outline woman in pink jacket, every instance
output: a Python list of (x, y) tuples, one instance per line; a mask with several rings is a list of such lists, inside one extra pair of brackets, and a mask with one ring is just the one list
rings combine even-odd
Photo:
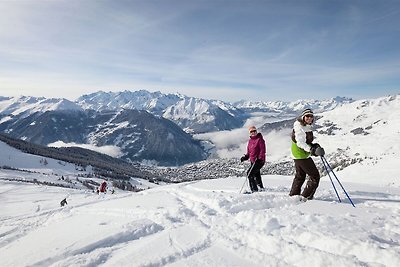
[(265, 163), (266, 155), (266, 149), (265, 142), (263, 138), (261, 133), (257, 133), (257, 130), (255, 126), (251, 126), (249, 129), (250, 138), (248, 142), (247, 149), (247, 153), (241, 158), (241, 162), (250, 159), (251, 166), (247, 172), (249, 181), (250, 188), (252, 192), (256, 192), (259, 190), (258, 187), (262, 190), (264, 189), (261, 177), (260, 171)]

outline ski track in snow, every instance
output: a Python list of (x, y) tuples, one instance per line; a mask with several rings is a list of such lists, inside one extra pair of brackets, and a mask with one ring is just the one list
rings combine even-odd
[[(264, 183), (267, 187), (266, 191), (247, 195), (238, 193), (244, 178), (233, 178), (198, 181), (159, 187), (138, 193), (100, 196), (67, 189), (50, 188), (43, 186), (17, 184), (0, 180), (0, 200), (2, 204), (0, 222), (0, 252), (3, 266), (226, 266), (400, 266), (400, 189), (354, 184), (349, 185), (348, 191), (357, 207), (353, 208), (344, 195), (340, 204), (328, 181), (322, 181), (315, 200), (304, 202), (287, 196), (291, 181), (277, 176), (263, 176)], [(69, 193), (68, 206), (61, 208), (58, 202)]]

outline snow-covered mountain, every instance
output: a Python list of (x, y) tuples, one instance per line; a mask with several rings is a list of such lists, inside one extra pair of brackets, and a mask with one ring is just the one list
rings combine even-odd
[(243, 100), (233, 103), (235, 107), (249, 111), (262, 111), (280, 114), (284, 113), (289, 114), (297, 114), (306, 108), (310, 108), (317, 112), (323, 112), (321, 111), (331, 110), (339, 106), (344, 104), (353, 102), (354, 100), (350, 98), (342, 97), (337, 97), (326, 100), (304, 99), (291, 102), (277, 101), (260, 101), (256, 102)]
[(83, 109), (77, 104), (69, 100), (63, 98), (59, 99), (55, 98), (51, 98), (24, 96), (18, 97), (0, 97), (0, 114), (3, 116), (15, 116), (20, 115), (27, 116), (36, 112), (41, 112), (57, 110), (71, 110), (82, 111)]
[(143, 90), (138, 91), (106, 92), (102, 91), (82, 96), (76, 101), (83, 109), (93, 109), (98, 111), (109, 110), (134, 109), (141, 110), (145, 110), (155, 115), (158, 115), (173, 121), (188, 132), (206, 132), (220, 130), (227, 130), (239, 127), (243, 123), (242, 112), (235, 107), (227, 103), (221, 101), (209, 100), (185, 96), (180, 94), (164, 94), (160, 92), (150, 92)]
[(147, 110), (151, 113), (162, 116), (173, 121), (186, 131), (192, 133), (201, 133), (224, 130), (231, 130), (240, 127), (247, 118), (251, 117), (251, 113), (257, 112), (261, 112), (276, 116), (278, 115), (286, 116), (296, 114), (307, 106), (317, 111), (330, 110), (343, 104), (353, 102), (352, 98), (338, 97), (327, 100), (299, 100), (292, 102), (273, 101), (267, 102), (263, 102), (241, 101), (233, 103), (229, 103), (218, 100), (212, 100), (190, 97), (180, 94), (164, 94), (160, 92), (150, 92), (143, 90), (139, 91), (107, 92), (102, 91), (82, 96), (76, 101), (82, 108), (98, 110), (139, 109)]
[(108, 92), (101, 91), (79, 97), (76, 102), (80, 106), (85, 109), (92, 109), (97, 111), (108, 110), (134, 109), (141, 110), (146, 110), (151, 112), (160, 113), (168, 107), (175, 104), (182, 99), (182, 96), (175, 94), (163, 94), (160, 92), (151, 92), (144, 90), (137, 91)]
[(305, 107), (310, 107), (316, 110), (330, 110), (344, 103), (348, 103), (352, 101), (351, 99), (337, 97), (329, 100), (300, 100), (292, 102), (257, 102), (241, 101), (232, 104), (218, 100), (213, 100), (203, 99), (185, 96), (181, 94), (164, 94), (160, 92), (151, 92), (144, 90), (137, 91), (107, 92), (101, 91), (80, 97), (74, 102), (64, 99), (51, 99), (21, 96), (22, 97), (4, 97), (0, 98), (0, 124), (13, 118), (13, 116), (25, 117), (37, 112), (64, 110), (70, 110), (81, 111), (85, 110), (106, 111), (119, 111), (123, 109), (128, 109), (145, 110), (157, 116), (161, 116), (174, 122), (187, 132), (192, 133), (201, 133), (224, 130), (231, 130), (242, 126), (246, 119), (252, 116), (251, 113), (258, 112), (270, 113), (275, 116), (279, 115), (286, 116), (295, 114)]
[(377, 99), (361, 100), (342, 106), (330, 111), (321, 113), (319, 118), (316, 123), (318, 128), (316, 134), (318, 138), (317, 142), (326, 147), (326, 150), (332, 153), (332, 157), (362, 162), (363, 165), (371, 165), (382, 166), (375, 169), (377, 177), (381, 176), (391, 164), (395, 164), (400, 155), (400, 115), (400, 94), (394, 96), (382, 97)]
[(328, 152), (334, 153), (338, 156), (346, 156), (353, 159), (376, 161), (388, 157), (397, 157), (400, 150), (400, 112), (400, 95), (391, 96), (374, 99), (360, 100), (341, 106), (329, 111), (317, 113), (317, 119), (315, 123), (317, 142), (324, 146)]
[(104, 112), (86, 111), (47, 111), (43, 113), (35, 113), (26, 117), (10, 120), (0, 125), (0, 129), (13, 137), (43, 145), (50, 145), (64, 143), (73, 146), (81, 144), (89, 144), (97, 147), (110, 146), (118, 148), (121, 152), (120, 158), (130, 161), (150, 161), (163, 165), (179, 165), (204, 159), (206, 155), (199, 142), (194, 139), (171, 121), (153, 115), (145, 111), (131, 110), (125, 110)]
[[(370, 102), (385, 100), (360, 100), (356, 101), (346, 98), (338, 97), (328, 100), (300, 100), (292, 102), (249, 102), (243, 101), (232, 104), (216, 100), (208, 100), (184, 96), (179, 94), (164, 94), (142, 90), (134, 92), (127, 91), (114, 93), (99, 92), (80, 97), (75, 103), (63, 100), (24, 97), (14, 98), (0, 97), (0, 130), (15, 137), (41, 144), (47, 144), (59, 141), (66, 143), (89, 144), (97, 146), (109, 145), (121, 148), (125, 159), (133, 160), (146, 160), (159, 162), (158, 151), (168, 151), (169, 158), (167, 163), (172, 165), (197, 161), (205, 158), (204, 152), (194, 140), (174, 138), (188, 144), (197, 155), (190, 158), (185, 150), (180, 150), (179, 142), (172, 145), (168, 142), (159, 142), (171, 135), (158, 132), (163, 118), (173, 121), (184, 131), (193, 134), (205, 132), (211, 138), (199, 139), (211, 144), (219, 149), (217, 142), (223, 143), (223, 153), (215, 153), (211, 156), (223, 157), (228, 153), (232, 157), (242, 154), (247, 138), (246, 134), (241, 135), (241, 127), (254, 123), (264, 134), (272, 134), (268, 136), (270, 159), (276, 162), (289, 159), (286, 146), (286, 138), (281, 137), (277, 142), (273, 133), (281, 132), (288, 135), (294, 119), (304, 107), (312, 107), (318, 116), (316, 125), (321, 136), (330, 135), (336, 127), (343, 129), (345, 128), (336, 123), (335, 115), (330, 116), (327, 122), (323, 122), (325, 114), (336, 114), (335, 111), (342, 110), (348, 120), (347, 124), (354, 125), (363, 118), (372, 118), (383, 121), (379, 114), (374, 114), (374, 110), (365, 110), (365, 114), (357, 118), (357, 105), (366, 105)], [(159, 121), (159, 126), (155, 127), (151, 135), (143, 134), (135, 134), (139, 128), (145, 129), (145, 124), (132, 132), (134, 121), (127, 117), (125, 122), (115, 124), (113, 121), (120, 112), (129, 110), (146, 110), (156, 118), (150, 121)], [(357, 126), (349, 130), (357, 133), (361, 131), (368, 132), (366, 128), (361, 129)], [(397, 110), (391, 100), (387, 109)], [(333, 148), (332, 153), (336, 153), (338, 148)], [(354, 156), (346, 154), (349, 160)], [(347, 149), (344, 145), (339, 149)], [(48, 109), (53, 111), (42, 112)], [(363, 108), (358, 106), (359, 111)], [(149, 153), (144, 152), (147, 148)], [(173, 124), (169, 125), (174, 129)]]
[(186, 97), (173, 105), (172, 105), (165, 109), (162, 115), (164, 117), (175, 122), (186, 131), (192, 133), (197, 133), (224, 130), (228, 130), (240, 127), (243, 123), (242, 116), (243, 118), (243, 112), (228, 104), (221, 101), (217, 101), (207, 100), (190, 97)]

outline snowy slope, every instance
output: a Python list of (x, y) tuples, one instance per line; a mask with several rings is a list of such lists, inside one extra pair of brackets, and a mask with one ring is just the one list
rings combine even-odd
[[(35, 183), (46, 184), (56, 186), (72, 188), (82, 190), (82, 189), (90, 191), (103, 181), (104, 181), (104, 177), (97, 177), (93, 174), (93, 170), (92, 166), (82, 167), (71, 163), (51, 158), (25, 153), (8, 145), (0, 140), (0, 180), (11, 181), (21, 181), (29, 183)], [(129, 182), (138, 189), (145, 189), (155, 187), (155, 184), (141, 178), (133, 177)], [(110, 180), (108, 187), (110, 191), (114, 188)]]
[(317, 138), (316, 141), (324, 147), (331, 161), (338, 161), (342, 159), (352, 160), (360, 163), (344, 168), (344, 175), (354, 177), (356, 172), (374, 174), (373, 178), (378, 183), (390, 183), (400, 186), (399, 166), (400, 150), (400, 95), (374, 99), (357, 101), (320, 114), (321, 118), (318, 120), (318, 124), (324, 126), (318, 129), (316, 134)]
[[(314, 200), (305, 203), (287, 196), (291, 182), (291, 177), (277, 176), (263, 176), (264, 184), (268, 186), (266, 191), (249, 195), (237, 194), (245, 178), (232, 178), (201, 181), (163, 186), (138, 193), (121, 193), (103, 196), (66, 189), (0, 181), (0, 251), (3, 266), (247, 266), (400, 266), (400, 204), (400, 188), (378, 187), (370, 185), (346, 183), (346, 188), (356, 204), (354, 209), (348, 202), (338, 203), (329, 181), (324, 177)], [(59, 205), (59, 201), (66, 196), (69, 204), (62, 209)]]
[(349, 148), (354, 155), (358, 154), (362, 157), (367, 156), (372, 156), (381, 157), (387, 155), (392, 155), (400, 153), (400, 95), (367, 100), (356, 101), (350, 104), (344, 105), (333, 110), (320, 114), (322, 117), (317, 124), (325, 126), (317, 130), (322, 133), (330, 128), (333, 129), (331, 135), (325, 134), (320, 134), (318, 138), (332, 149), (335, 147), (343, 149)]
[(90, 172), (90, 168), (86, 171), (81, 171), (77, 170), (77, 165), (50, 158), (31, 154), (24, 153), (19, 150), (12, 147), (1, 141), (0, 142), (0, 166), (8, 166), (14, 168), (19, 169), (46, 174), (56, 173), (60, 175), (71, 175), (86, 174)]

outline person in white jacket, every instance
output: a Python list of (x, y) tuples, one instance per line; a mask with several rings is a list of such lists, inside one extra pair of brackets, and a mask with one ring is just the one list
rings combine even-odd
[(320, 176), (318, 169), (316, 167), (314, 162), (310, 156), (323, 156), (325, 152), (319, 144), (313, 143), (314, 138), (311, 126), (314, 120), (314, 115), (312, 109), (305, 109), (299, 118), (294, 122), (292, 134), (292, 143), (291, 150), (295, 165), (295, 175), (289, 196), (300, 195), (302, 185), (305, 181), (306, 175), (309, 175), (309, 179), (301, 195), (303, 197), (307, 199), (313, 199), (316, 190), (319, 184)]

